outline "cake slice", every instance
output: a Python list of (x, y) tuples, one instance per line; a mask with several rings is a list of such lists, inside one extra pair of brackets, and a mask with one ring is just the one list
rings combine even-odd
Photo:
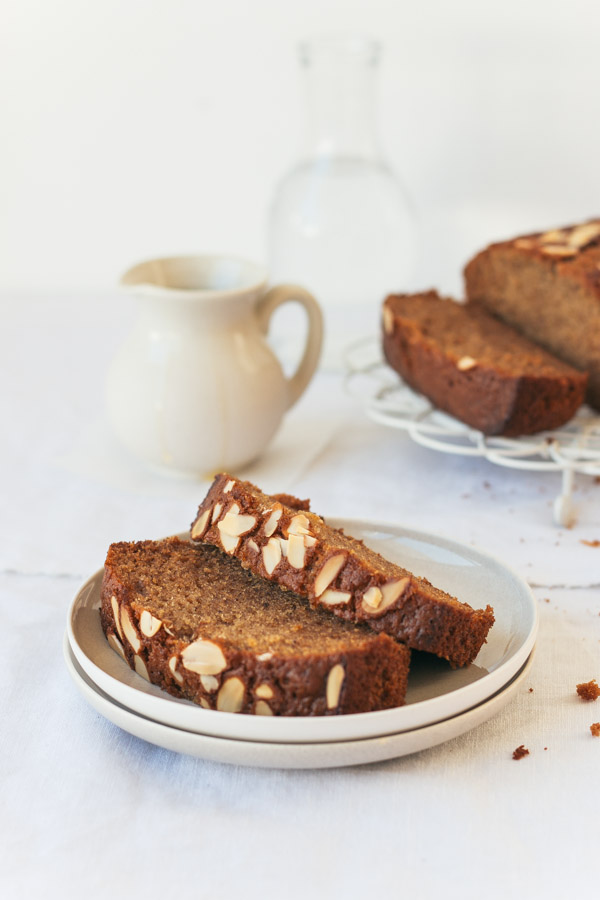
[(338, 621), (321, 610), (312, 610), (306, 600), (246, 571), (237, 560), (208, 545), (174, 539), (114, 544), (108, 550), (101, 592), (101, 623), (110, 644), (140, 675), (173, 695), (190, 699), (208, 709), (264, 715), (307, 716), (363, 712), (399, 706), (404, 703), (410, 655), (408, 648), (385, 635), (376, 635), (366, 627)]
[(589, 373), (587, 403), (600, 411), (600, 220), (596, 219), (585, 223), (533, 234), (493, 244), (476, 255), (467, 265), (464, 273), (467, 299), (478, 303), (554, 354), (578, 369)]
[(442, 298), (433, 290), (422, 294), (388, 296), (383, 305), (383, 350), (388, 362), (409, 386), (427, 397), (435, 406), (487, 435), (519, 436), (557, 428), (570, 420), (584, 401), (587, 376), (555, 357), (479, 307)]
[(494, 620), (493, 609), (475, 610), (401, 567), (385, 559), (359, 541), (328, 525), (317, 515), (309, 511), (307, 502), (287, 497), (266, 495), (249, 482), (241, 481), (227, 474), (220, 474), (215, 479), (191, 527), (191, 540), (212, 544), (240, 560), (242, 565), (258, 575), (308, 599), (313, 606), (351, 622), (365, 622), (375, 631), (387, 634), (413, 648), (430, 652), (446, 659), (455, 667), (467, 665), (476, 657)]

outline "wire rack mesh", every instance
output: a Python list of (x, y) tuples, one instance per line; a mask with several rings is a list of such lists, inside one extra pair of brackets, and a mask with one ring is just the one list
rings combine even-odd
[(554, 502), (554, 519), (558, 525), (569, 527), (575, 523), (575, 513), (572, 498), (575, 474), (600, 477), (600, 417), (584, 406), (568, 424), (559, 429), (519, 438), (494, 437), (486, 436), (435, 408), (427, 399), (411, 390), (384, 361), (377, 337), (368, 337), (354, 343), (345, 349), (346, 388), (362, 405), (370, 418), (384, 425), (406, 431), (416, 443), (441, 452), (483, 458), (494, 464), (521, 470), (558, 472), (562, 474), (561, 489)]

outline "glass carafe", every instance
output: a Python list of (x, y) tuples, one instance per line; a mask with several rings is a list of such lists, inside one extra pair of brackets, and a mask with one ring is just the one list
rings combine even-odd
[(383, 159), (378, 142), (375, 105), (376, 75), (380, 57), (380, 44), (361, 37), (333, 36), (302, 42), (298, 50), (306, 81), (308, 121), (306, 149), (298, 164), (278, 183), (269, 216), (269, 263), (274, 279), (303, 284), (317, 296), (325, 315), (325, 364), (336, 366), (341, 360), (341, 350), (348, 341), (367, 332), (378, 333), (382, 299), (390, 292), (406, 290), (415, 259), (415, 218), (403, 185)]

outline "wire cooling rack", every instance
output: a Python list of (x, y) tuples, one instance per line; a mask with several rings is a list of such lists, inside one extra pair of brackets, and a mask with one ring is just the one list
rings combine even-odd
[(486, 436), (433, 407), (427, 399), (411, 390), (383, 360), (377, 337), (368, 337), (354, 343), (345, 349), (346, 386), (350, 393), (359, 400), (370, 418), (384, 425), (406, 431), (416, 443), (441, 452), (467, 456), (483, 457), (492, 463), (514, 469), (563, 473), (561, 490), (554, 502), (554, 520), (558, 525), (569, 527), (575, 523), (575, 512), (572, 498), (575, 474), (600, 476), (600, 418), (584, 406), (566, 426), (556, 430), (519, 438), (492, 437)]

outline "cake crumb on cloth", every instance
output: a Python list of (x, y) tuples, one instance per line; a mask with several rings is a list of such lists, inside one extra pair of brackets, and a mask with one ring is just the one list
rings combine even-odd
[(600, 687), (595, 679), (593, 679), (588, 682), (577, 684), (576, 689), (580, 698), (585, 701), (595, 701), (600, 695)]
[(528, 755), (530, 751), (522, 744), (516, 748), (513, 752), (512, 756), (513, 760), (519, 760)]

